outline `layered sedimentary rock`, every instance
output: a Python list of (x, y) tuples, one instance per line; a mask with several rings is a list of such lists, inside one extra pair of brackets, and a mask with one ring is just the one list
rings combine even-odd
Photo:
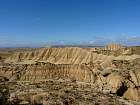
[(15, 54), (7, 59), (5, 60), (8, 62), (16, 62), (32, 60), (33, 61), (46, 61), (51, 63), (60, 64), (80, 64), (84, 63), (91, 62), (99, 60), (112, 59), (112, 56), (108, 56), (100, 54), (93, 53), (84, 49), (80, 48), (73, 47), (71, 48), (43, 48), (39, 50), (33, 52), (29, 51), (31, 52), (19, 52), (15, 53)]
[(125, 47), (118, 44), (110, 44), (104, 47), (102, 47), (98, 48), (100, 47), (95, 48), (91, 48), (90, 50), (95, 53), (106, 55), (120, 56), (121, 55), (131, 55), (135, 54), (139, 55), (140, 53), (139, 54), (138, 49), (136, 49), (129, 47)]
[(25, 64), (29, 62), (37, 61), (41, 61), (48, 62), (55, 64), (80, 64), (94, 62), (98, 61), (102, 61), (103, 64), (108, 64), (113, 60), (115, 59), (120, 60), (132, 60), (138, 58), (140, 58), (140, 55), (136, 55), (126, 56), (128, 55), (122, 56), (118, 56), (116, 57), (112, 55), (111, 56), (100, 54), (95, 53), (91, 51), (86, 50), (86, 49), (74, 47), (67, 47), (65, 48), (43, 48), (32, 52), (32, 51), (23, 52), (19, 52), (15, 53), (4, 61), (7, 62), (14, 62), (12, 63), (19, 62), (24, 62)]
[(104, 50), (109, 50), (114, 51), (119, 50), (123, 48), (121, 45), (117, 44), (110, 44), (106, 46), (105, 45)]
[[(132, 55), (122, 54), (117, 56), (111, 55), (107, 55), (100, 53), (96, 53), (93, 51), (81, 48), (73, 47), (68, 47), (64, 48), (44, 48), (33, 51), (17, 52), (5, 60), (4, 64), (0, 66), (0, 75), (3, 75), (7, 77), (12, 81), (31, 81), (29, 82), (44, 81), (50, 79), (68, 79), (75, 80), (79, 82), (82, 82), (89, 83), (97, 85), (100, 92), (116, 94), (120, 96), (123, 96), (128, 99), (138, 100), (139, 98), (139, 93), (136, 97), (132, 96), (139, 91), (140, 82), (140, 78), (139, 63), (140, 55)], [(117, 51), (122, 49), (122, 47), (117, 45), (110, 45), (105, 48), (109, 49), (112, 52)], [(130, 93), (131, 90), (133, 94), (128, 94)]]
[[(80, 81), (95, 81), (96, 76), (95, 75), (98, 71), (100, 72), (101, 71), (105, 72), (110, 66), (110, 71), (111, 73), (113, 68), (119, 68), (125, 64), (126, 62), (124, 61), (132, 61), (135, 59), (140, 58), (140, 56), (139, 55), (135, 55), (127, 56), (128, 55), (123, 56), (119, 56), (115, 57), (116, 56), (110, 56), (94, 53), (85, 49), (74, 47), (67, 47), (65, 48), (44, 48), (37, 50), (33, 51), (19, 52), (13, 54), (12, 56), (5, 60), (6, 64), (9, 64), (9, 66), (2, 66), (0, 72), (1, 75), (5, 75), (11, 77), (15, 74), (19, 74), (15, 78), (22, 80), (29, 80), (33, 81), (50, 78), (58, 78), (62, 77), (73, 78)], [(132, 77), (132, 81), (138, 85), (140, 83), (136, 80), (140, 78), (137, 76), (139, 73), (140, 72), (136, 73), (130, 70), (130, 75), (134, 75), (137, 74), (137, 75)], [(116, 46), (112, 48), (120, 48), (122, 47)], [(111, 47), (115, 45), (111, 45), (110, 45)], [(114, 62), (117, 61), (116, 63)]]
[(84, 65), (74, 64), (55, 64), (47, 63), (37, 62), (39, 63), (31, 64), (23, 64), (9, 65), (9, 67), (7, 66), (4, 67), (4, 66), (0, 68), (0, 74), (11, 78), (12, 80), (29, 81), (39, 81), (49, 79), (69, 78), (72, 79), (79, 81), (88, 82), (94, 82), (95, 77), (94, 79), (93, 75), (94, 75), (91, 69)]

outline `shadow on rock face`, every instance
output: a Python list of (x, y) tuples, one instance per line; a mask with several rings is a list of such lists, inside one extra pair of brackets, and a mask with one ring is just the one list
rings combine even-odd
[(126, 91), (127, 91), (128, 87), (123, 83), (121, 87), (117, 90), (117, 96), (123, 96)]
[(7, 84), (5, 83), (9, 80), (5, 77), (0, 76), (0, 105), (8, 105), (9, 93), (9, 89)]

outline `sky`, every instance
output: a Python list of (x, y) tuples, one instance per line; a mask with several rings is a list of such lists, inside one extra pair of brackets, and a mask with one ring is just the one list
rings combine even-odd
[(110, 43), (119, 43), (131, 45), (140, 45), (140, 0), (0, 0), (0, 47), (21, 46), (42, 46), (52, 44), (89, 44), (94, 45)]

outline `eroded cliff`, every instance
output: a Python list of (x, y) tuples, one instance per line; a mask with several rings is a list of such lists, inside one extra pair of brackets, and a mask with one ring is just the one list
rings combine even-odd
[[(6, 59), (0, 67), (0, 74), (9, 78), (11, 82), (14, 81), (28, 81), (34, 83), (38, 81), (45, 81), (51, 79), (55, 80), (64, 79), (64, 80), (69, 79), (73, 81), (77, 81), (77, 83), (81, 82), (85, 83), (89, 83), (95, 85), (97, 88), (98, 86), (97, 91), (106, 94), (115, 94), (119, 96), (123, 96), (124, 98), (139, 101), (140, 97), (139, 91), (140, 81), (140, 70), (139, 72), (140, 67), (139, 65), (140, 59), (140, 55), (131, 53), (129, 49), (125, 49), (120, 46), (116, 45), (111, 45), (104, 48), (103, 47), (104, 50), (108, 49), (112, 52), (121, 51), (117, 56), (113, 55), (109, 55), (105, 53), (102, 52), (103, 50), (99, 49), (93, 49), (97, 51), (94, 51), (81, 48), (74, 47), (58, 48), (43, 48), (32, 51), (18, 52), (15, 53), (11, 56)], [(101, 51), (99, 54), (98, 51)]]

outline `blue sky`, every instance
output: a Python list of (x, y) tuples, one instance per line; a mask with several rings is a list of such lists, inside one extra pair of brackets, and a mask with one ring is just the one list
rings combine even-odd
[(54, 43), (59, 44), (79, 43), (102, 44), (113, 42), (123, 43), (133, 45), (140, 45), (140, 0), (0, 0), (0, 46), (28, 46), (45, 45)]

